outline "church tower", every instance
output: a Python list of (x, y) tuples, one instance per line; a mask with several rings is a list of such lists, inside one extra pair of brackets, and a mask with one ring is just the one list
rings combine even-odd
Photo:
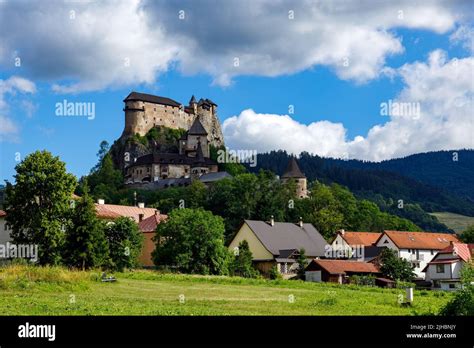
[(301, 171), (299, 167), (295, 158), (291, 156), (291, 158), (284, 173), (281, 178), (281, 181), (284, 183), (290, 180), (295, 180), (297, 186), (296, 191), (296, 196), (299, 198), (304, 198), (308, 197), (307, 183), (307, 179), (305, 175)]

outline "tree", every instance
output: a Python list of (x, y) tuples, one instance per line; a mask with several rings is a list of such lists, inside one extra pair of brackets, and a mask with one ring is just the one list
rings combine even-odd
[(154, 263), (157, 265), (164, 265), (175, 266), (181, 271), (186, 273), (209, 274), (226, 274), (228, 270), (229, 253), (224, 245), (224, 224), (222, 218), (214, 215), (210, 212), (202, 209), (194, 209), (184, 208), (171, 211), (166, 222), (158, 225), (155, 239), (156, 245), (156, 249), (153, 253)]
[(388, 248), (384, 248), (380, 255), (381, 270), (384, 275), (394, 280), (403, 281), (409, 282), (413, 280), (415, 276), (412, 268), (409, 262), (403, 258), (399, 258), (396, 251)]
[(307, 258), (305, 254), (305, 250), (306, 249), (302, 248), (299, 250), (299, 254), (297, 258), (298, 267), (297, 272), (299, 278), (302, 279), (303, 279), (308, 262)]
[(460, 235), (460, 239), (465, 243), (474, 243), (474, 225), (471, 225)]
[(109, 251), (112, 268), (119, 270), (123, 270), (125, 268), (132, 268), (137, 266), (139, 257), (143, 246), (144, 238), (137, 225), (133, 220), (127, 217), (121, 217), (111, 222), (108, 223), (105, 229), (105, 235), (109, 245)]
[(91, 169), (91, 173), (93, 173), (99, 170), (102, 164), (102, 162), (106, 154), (109, 152), (110, 148), (109, 143), (105, 140), (103, 140), (100, 144), (99, 150), (96, 155), (98, 159), (98, 161), (96, 165)]
[(230, 271), (231, 275), (244, 277), (247, 278), (253, 278), (257, 277), (259, 273), (253, 266), (253, 257), (251, 252), (247, 241), (244, 240), (239, 243), (238, 249), (238, 253), (234, 254), (234, 256), (230, 267)]
[(16, 166), (15, 185), (7, 182), (6, 195), (6, 207), (7, 215), (6, 220), (12, 230), (11, 235), (14, 242), (18, 244), (34, 244), (38, 245), (40, 264), (58, 264), (61, 260), (61, 254), (64, 241), (64, 232), (67, 224), (72, 194), (76, 185), (76, 180), (74, 176), (66, 172), (65, 163), (47, 151), (36, 151), (28, 156)]
[(66, 240), (64, 250), (64, 258), (66, 263), (70, 266), (84, 269), (88, 268), (105, 266), (109, 260), (109, 250), (107, 241), (105, 237), (104, 229), (104, 225), (98, 220), (93, 202), (86, 190), (81, 198), (76, 205), (72, 213), (70, 226), (66, 234)]

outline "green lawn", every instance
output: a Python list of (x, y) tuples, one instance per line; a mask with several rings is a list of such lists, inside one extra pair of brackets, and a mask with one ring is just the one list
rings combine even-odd
[(401, 307), (397, 302), (399, 294), (405, 294), (403, 289), (381, 289), (373, 287), (342, 286), (324, 283), (307, 283), (299, 281), (281, 281), (251, 280), (239, 278), (194, 276), (184, 275), (162, 274), (150, 271), (143, 271), (116, 274), (118, 281), (114, 283), (103, 283), (96, 280), (98, 272), (80, 272), (72, 277), (62, 269), (60, 281), (52, 278), (57, 271), (51, 270), (47, 276), (31, 276), (35, 271), (23, 272), (16, 278), (0, 267), (0, 314), (5, 315), (395, 315), (436, 314), (443, 305), (453, 296), (448, 292), (415, 291), (414, 305), (410, 308)]
[(466, 230), (469, 225), (474, 225), (474, 217), (467, 216), (453, 213), (445, 212), (437, 212), (429, 214), (437, 217), (439, 221), (455, 231), (458, 234)]

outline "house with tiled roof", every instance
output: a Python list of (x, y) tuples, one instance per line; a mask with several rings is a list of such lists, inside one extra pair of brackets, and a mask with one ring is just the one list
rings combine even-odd
[(395, 231), (386, 230), (379, 238), (375, 244), (377, 247), (386, 247), (396, 251), (399, 257), (407, 260), (411, 263), (414, 272), (418, 278), (423, 279), (425, 275), (423, 270), (429, 262), (433, 259), (437, 252), (449, 246), (451, 242), (460, 243), (456, 235), (447, 233), (421, 232)]
[(376, 277), (382, 275), (378, 265), (373, 263), (361, 261), (349, 260), (319, 259), (313, 259), (309, 264), (305, 270), (306, 281), (321, 282), (335, 282), (341, 284), (348, 283), (350, 277), (355, 275), (364, 276), (372, 275)]
[(350, 258), (350, 255), (353, 255), (356, 250), (362, 248), (364, 252), (364, 259), (370, 260), (377, 256), (380, 252), (381, 248), (377, 247), (375, 244), (382, 234), (379, 232), (361, 232), (347, 231), (343, 230), (338, 231), (331, 244), (332, 249), (343, 258)]
[(148, 217), (139, 222), (139, 230), (143, 233), (144, 239), (144, 244), (140, 258), (140, 264), (146, 267), (150, 267), (154, 266), (152, 257), (152, 253), (155, 248), (155, 243), (153, 240), (156, 234), (156, 229), (158, 225), (162, 222), (167, 219), (167, 215), (156, 213)]
[(460, 287), (460, 273), (463, 266), (467, 263), (472, 261), (474, 253), (474, 244), (459, 243), (453, 242), (449, 246), (439, 251), (423, 270), (426, 275), (425, 280), (431, 282), (434, 289), (451, 290), (455, 290)]
[(160, 211), (154, 208), (146, 208), (143, 203), (139, 203), (138, 206), (129, 206), (110, 204), (106, 204), (101, 198), (95, 205), (97, 215), (99, 218), (112, 221), (120, 217), (128, 217), (132, 219), (137, 223), (140, 230), (144, 236), (144, 244), (139, 258), (141, 266), (150, 267), (154, 265), (151, 254), (155, 247), (153, 239), (157, 225), (166, 219), (168, 215), (161, 214)]
[(238, 250), (239, 243), (246, 240), (252, 253), (254, 265), (264, 274), (268, 274), (271, 268), (275, 266), (280, 273), (286, 278), (294, 277), (297, 267), (297, 258), (299, 254), (299, 250), (304, 249), (309, 262), (311, 260), (317, 257), (324, 257), (325, 251), (326, 241), (312, 224), (304, 223), (301, 220), (297, 223), (285, 222), (274, 222), (273, 216), (269, 221), (245, 220), (228, 247), (231, 252)]

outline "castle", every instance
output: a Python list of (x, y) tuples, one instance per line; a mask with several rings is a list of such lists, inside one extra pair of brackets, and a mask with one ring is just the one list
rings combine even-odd
[[(130, 186), (153, 189), (174, 186), (186, 186), (196, 179), (206, 182), (218, 180), (229, 175), (225, 173), (218, 173), (218, 164), (210, 159), (210, 144), (217, 147), (225, 145), (219, 121), (217, 117), (217, 105), (209, 99), (201, 99), (197, 102), (193, 95), (187, 107), (169, 98), (136, 92), (132, 92), (124, 99), (125, 125), (121, 138), (124, 152), (119, 154), (118, 158), (125, 158), (122, 164), (126, 184)], [(136, 135), (145, 136), (153, 127), (162, 127), (187, 130), (176, 143), (176, 151), (163, 151), (158, 144), (150, 144), (145, 152), (140, 152), (136, 144), (132, 145), (126, 140)], [(130, 156), (122, 156), (125, 152)]]
[(219, 121), (217, 117), (217, 105), (209, 99), (201, 99), (197, 102), (193, 94), (187, 106), (185, 106), (172, 99), (153, 95), (135, 92), (132, 92), (124, 99), (125, 125), (122, 137), (138, 134), (142, 136), (146, 135), (149, 130), (156, 126), (162, 126), (174, 129), (180, 129), (189, 130), (197, 118), (206, 131), (208, 142), (217, 147), (224, 145), (224, 141)]

